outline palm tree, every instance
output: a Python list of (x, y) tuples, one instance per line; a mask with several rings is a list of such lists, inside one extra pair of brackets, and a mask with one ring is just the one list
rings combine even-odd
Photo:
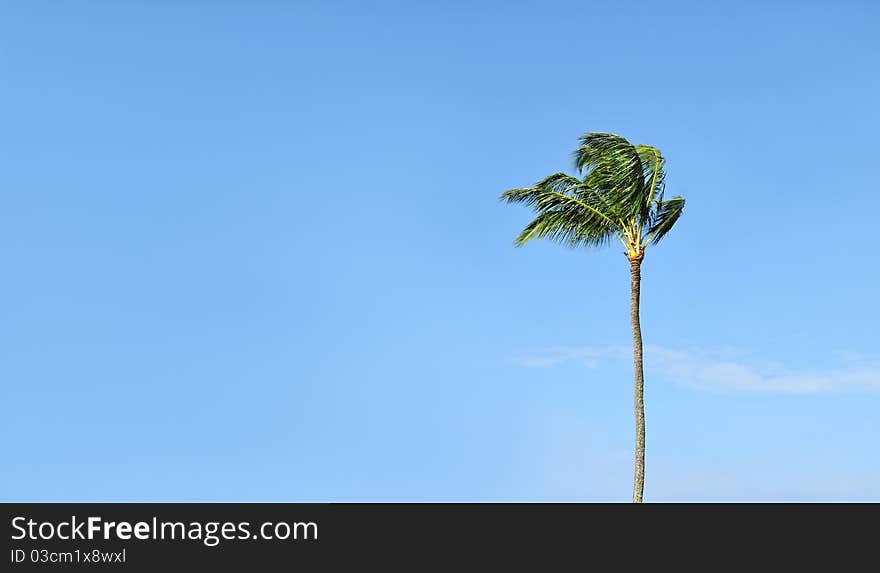
[(506, 191), (499, 198), (505, 202), (529, 204), (538, 215), (516, 238), (515, 243), (518, 247), (535, 238), (547, 238), (571, 247), (601, 247), (617, 239), (623, 244), (630, 265), (631, 285), (630, 313), (633, 341), (634, 381), (634, 403), (636, 434), (633, 503), (640, 503), (643, 499), (645, 468), (645, 435), (643, 353), (639, 313), (641, 266), (647, 247), (658, 243), (671, 229), (682, 213), (685, 200), (679, 196), (664, 199), (665, 178), (664, 159), (658, 149), (644, 145), (634, 145), (616, 134), (591, 132), (579, 137), (580, 144), (574, 152), (575, 165), (580, 178), (563, 173), (548, 176), (532, 187)]

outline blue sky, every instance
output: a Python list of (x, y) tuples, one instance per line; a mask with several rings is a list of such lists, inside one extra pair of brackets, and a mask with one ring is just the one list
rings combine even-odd
[(877, 457), (880, 370), (876, 209), (880, 79), (880, 8), (869, 2), (690, 3), (532, 2), (230, 2), (2, 2), (0, 8), (0, 490), (4, 500), (262, 501), (629, 500), (633, 433), (627, 262), (618, 249), (574, 252), (547, 242), (514, 249), (511, 239), (531, 219), (526, 208), (498, 204), (497, 194), (567, 168), (577, 135), (608, 130), (660, 148), (667, 158), (669, 192), (687, 197), (686, 211), (673, 233), (645, 259), (641, 323), (646, 342), (647, 500), (880, 500), (880, 461)]

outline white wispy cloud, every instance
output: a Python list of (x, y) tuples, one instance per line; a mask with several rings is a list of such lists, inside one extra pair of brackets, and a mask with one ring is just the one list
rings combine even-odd
[[(645, 367), (667, 381), (700, 391), (731, 392), (817, 393), (822, 392), (880, 392), (880, 366), (861, 357), (857, 360), (849, 360), (834, 369), (800, 369), (778, 364), (759, 363), (749, 360), (746, 353), (728, 350), (712, 351), (696, 349), (673, 349), (654, 345), (645, 347)], [(622, 347), (558, 347), (518, 357), (515, 362), (523, 367), (544, 368), (575, 361), (587, 367), (595, 367), (606, 362), (631, 360), (631, 349)]]
[(515, 363), (521, 366), (534, 368), (549, 367), (566, 362), (575, 361), (589, 367), (596, 367), (601, 359), (621, 355), (621, 349), (610, 347), (556, 347), (538, 352), (519, 356), (514, 359)]

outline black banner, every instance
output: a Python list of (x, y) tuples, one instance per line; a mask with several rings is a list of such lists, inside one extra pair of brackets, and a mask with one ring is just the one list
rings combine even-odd
[(838, 569), (846, 564), (877, 563), (871, 553), (877, 544), (876, 525), (880, 506), (863, 504), (408, 504), (14, 504), (3, 504), (6, 571), (118, 569), (129, 571), (205, 571), (211, 569), (253, 571), (384, 569), (417, 571), (436, 566), (458, 570), (529, 565), (542, 571), (562, 569), (627, 570), (632, 566), (698, 564), (789, 565), (804, 560), (815, 566), (823, 558)]

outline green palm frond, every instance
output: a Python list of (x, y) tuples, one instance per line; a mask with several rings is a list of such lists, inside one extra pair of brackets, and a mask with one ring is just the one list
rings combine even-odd
[(654, 221), (652, 226), (648, 231), (645, 239), (643, 245), (659, 243), (662, 239), (672, 228), (682, 213), (686, 201), (681, 196), (677, 196), (669, 199), (656, 202)]
[[(509, 190), (502, 194), (500, 199), (510, 203), (525, 203), (539, 213), (540, 223), (537, 219), (517, 239), (517, 244), (523, 244), (532, 238), (550, 236), (570, 244), (581, 242), (592, 244), (601, 244), (600, 237), (615, 235), (618, 230), (611, 216), (602, 210), (601, 206), (589, 200), (589, 195), (584, 193), (583, 184), (575, 178), (565, 181), (555, 175), (544, 179), (533, 187)], [(552, 226), (566, 225), (569, 230), (557, 229), (551, 232)], [(541, 219), (540, 215), (548, 215)]]
[(653, 147), (644, 145), (640, 145), (635, 147), (643, 166), (643, 173), (646, 189), (646, 206), (650, 207), (651, 204), (656, 200), (662, 201), (662, 197), (665, 187), (665, 160), (662, 156), (659, 150)]
[(547, 238), (573, 248), (580, 246), (604, 246), (615, 236), (614, 232), (600, 226), (584, 221), (576, 211), (568, 210), (543, 211), (515, 238), (515, 244), (520, 247), (533, 238)]
[(644, 168), (636, 148), (624, 138), (615, 134), (605, 133), (587, 133), (579, 138), (581, 143), (574, 153), (575, 165), (591, 188), (606, 195), (613, 201), (626, 208), (630, 215), (636, 215), (641, 211), (640, 206), (646, 202), (645, 191)]
[(565, 173), (560, 172), (549, 176), (538, 182), (534, 187), (562, 193), (568, 193), (583, 183), (578, 179)]

